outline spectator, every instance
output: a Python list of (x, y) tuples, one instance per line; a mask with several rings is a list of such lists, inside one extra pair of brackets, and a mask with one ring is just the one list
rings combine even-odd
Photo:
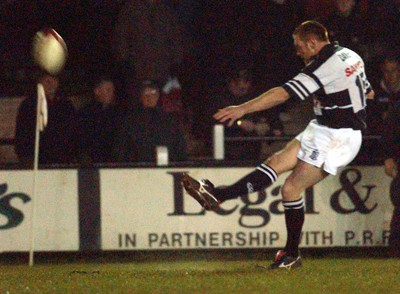
[[(213, 113), (232, 104), (238, 105), (247, 101), (254, 95), (253, 90), (253, 81), (251, 69), (239, 65), (228, 72), (225, 86), (219, 94), (214, 98), (211, 111)], [(225, 128), (225, 136), (230, 137), (248, 137), (266, 135), (275, 135), (280, 136), (283, 132), (283, 126), (279, 119), (279, 113), (274, 109), (251, 115), (245, 117), (237, 122), (234, 126)], [(243, 144), (238, 144), (238, 142), (226, 142), (225, 154), (227, 160), (244, 160), (259, 159), (261, 149), (261, 142), (250, 141)]]
[(192, 109), (187, 104), (184, 108), (183, 98), (187, 99), (187, 96), (191, 94), (187, 91), (184, 91), (180, 82), (177, 77), (171, 77), (162, 88), (159, 102), (159, 106), (163, 111), (168, 113), (172, 118), (174, 120), (176, 120), (184, 134), (187, 145), (187, 154), (199, 154), (201, 151), (201, 146), (199, 141), (194, 137), (192, 132), (193, 122)]
[[(41, 73), (37, 81), (43, 85), (47, 101), (48, 111), (48, 123), (44, 130), (40, 135), (39, 163), (46, 164), (60, 163), (65, 164), (74, 163), (76, 159), (76, 139), (75, 134), (76, 110), (71, 101), (59, 94), (59, 78), (45, 73)], [(28, 166), (33, 164), (34, 157), (35, 129), (36, 131), (37, 94), (35, 89), (20, 105), (17, 116), (15, 137), (16, 141), (15, 148), (16, 153), (19, 160), (22, 164)]]
[(183, 124), (184, 116), (183, 106), (182, 99), (182, 88), (180, 83), (177, 77), (173, 76), (168, 79), (161, 90), (160, 107), (166, 112), (170, 113), (178, 120)]
[(375, 67), (376, 65), (375, 60), (382, 56), (389, 54), (393, 51), (400, 51), (400, 0), (381, 0), (379, 1), (369, 1), (368, 6), (368, 16), (367, 16), (369, 24), (367, 28), (368, 30), (368, 35), (367, 60), (371, 67)]
[(327, 17), (330, 13), (333, 7), (332, 0), (321, 0), (317, 1), (313, 0), (295, 0), (296, 5), (299, 7), (298, 12), (300, 21), (304, 21), (308, 19), (322, 18), (322, 19)]
[(361, 9), (360, 1), (354, 0), (334, 0), (334, 7), (331, 13), (326, 17), (318, 19), (322, 23), (328, 28), (329, 35), (332, 41), (338, 41), (340, 45), (361, 52), (361, 50), (366, 41), (366, 29), (367, 27), (365, 19), (367, 19), (365, 16), (366, 13)]
[(380, 135), (386, 127), (385, 120), (389, 111), (400, 98), (400, 58), (393, 56), (387, 56), (382, 62), (380, 66), (381, 72), (381, 78), (378, 85), (374, 87), (376, 89), (375, 93), (376, 93), (374, 100), (370, 101), (368, 109), (369, 129), (369, 134), (376, 134)]
[[(288, 79), (297, 73), (298, 70), (303, 66), (301, 62), (293, 51), (292, 33), (298, 22), (300, 17), (303, 4), (292, 0), (269, 0), (265, 2), (266, 10), (266, 14), (261, 16), (259, 22), (262, 23), (261, 35), (261, 39), (258, 40), (260, 45), (255, 52), (255, 71), (256, 77), (255, 82), (259, 84), (263, 90), (282, 84)], [(286, 121), (291, 119), (288, 109), (289, 103), (284, 103), (277, 107), (273, 112), (278, 112), (281, 118)]]
[[(266, 5), (267, 7), (267, 14), (260, 19), (264, 25), (263, 31), (266, 37), (265, 41), (261, 40), (262, 45), (259, 49), (261, 55), (258, 59), (256, 64), (261, 63), (266, 75), (264, 81), (273, 80), (275, 85), (284, 83), (287, 79), (295, 74), (302, 65), (292, 50), (293, 44), (291, 38), (293, 30), (299, 21), (299, 10), (297, 6), (293, 1), (283, 0), (269, 0)], [(264, 87), (268, 88), (272, 85), (267, 82)]]
[(384, 163), (385, 167), (385, 173), (389, 176), (393, 178), (390, 188), (390, 196), (394, 209), (391, 221), (390, 227), (389, 250), (391, 256), (396, 257), (400, 257), (400, 175), (398, 171), (399, 170), (400, 156), (400, 99), (394, 106), (390, 112), (387, 119), (387, 127), (385, 131), (384, 142), (386, 158)]
[(160, 87), (155, 83), (151, 81), (144, 81), (139, 92), (139, 99), (142, 106), (138, 109), (131, 109), (124, 120), (118, 132), (114, 149), (115, 158), (119, 162), (155, 162), (156, 156), (156, 146), (167, 146), (170, 161), (179, 161), (186, 160), (187, 156), (186, 143), (183, 133), (178, 123), (170, 114), (165, 112), (159, 107), (160, 91)]
[(182, 31), (178, 23), (176, 15), (172, 9), (159, 0), (130, 0), (122, 7), (115, 25), (115, 53), (117, 61), (120, 65), (120, 71), (126, 87), (127, 95), (132, 98), (133, 92), (129, 87), (136, 84), (137, 81), (146, 80), (157, 80), (163, 85), (173, 73), (173, 68), (182, 62), (185, 50), (184, 47)]
[(121, 122), (122, 112), (121, 108), (116, 102), (115, 87), (113, 79), (107, 76), (100, 76), (93, 82), (93, 98), (89, 104), (83, 107), (78, 113), (79, 133), (79, 156), (80, 162), (85, 164), (98, 163), (105, 163), (112, 162), (112, 149), (114, 142), (116, 131)]

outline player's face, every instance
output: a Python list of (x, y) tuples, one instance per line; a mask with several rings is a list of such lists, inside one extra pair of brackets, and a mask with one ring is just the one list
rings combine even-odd
[(310, 61), (311, 57), (315, 55), (315, 50), (313, 50), (313, 47), (310, 41), (308, 41), (302, 40), (299, 36), (295, 35), (293, 35), (295, 49), (298, 56), (303, 59), (306, 64)]

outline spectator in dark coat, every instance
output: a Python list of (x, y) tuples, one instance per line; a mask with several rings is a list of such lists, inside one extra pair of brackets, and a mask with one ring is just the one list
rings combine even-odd
[(359, 0), (333, 0), (334, 8), (328, 16), (316, 19), (327, 27), (331, 41), (339, 42), (340, 45), (357, 51), (363, 57), (364, 57), (362, 53), (366, 45), (368, 38), (368, 19), (364, 10)]
[[(65, 164), (74, 163), (76, 160), (76, 110), (71, 101), (66, 98), (61, 96), (58, 91), (59, 87), (59, 78), (45, 73), (39, 76), (38, 82), (43, 85), (46, 97), (48, 109), (48, 124), (40, 134), (39, 157), (39, 163), (44, 164), (52, 164), (56, 163)], [(16, 139), (15, 150), (19, 160), (24, 165), (29, 166), (33, 164), (34, 158), (35, 135), (36, 125), (37, 101), (37, 94), (36, 88), (20, 105), (17, 116), (15, 139)]]
[[(227, 71), (226, 83), (224, 89), (213, 98), (210, 112), (214, 113), (221, 109), (234, 104), (238, 105), (249, 100), (253, 94), (253, 81), (251, 69), (237, 65)], [(236, 124), (230, 127), (226, 127), (224, 134), (228, 137), (239, 137), (274, 136), (281, 136), (283, 133), (283, 125), (279, 118), (279, 113), (276, 109), (264, 111), (259, 113), (246, 116), (242, 119), (236, 122)], [(250, 141), (243, 144), (234, 141), (226, 143), (225, 154), (226, 160), (255, 160), (259, 159), (262, 144), (258, 141)]]
[(80, 162), (84, 164), (99, 163), (107, 163), (113, 161), (112, 152), (116, 132), (122, 120), (122, 108), (116, 103), (115, 86), (112, 78), (105, 76), (101, 76), (96, 78), (93, 84), (93, 98), (91, 102), (80, 110), (78, 115), (79, 129), (79, 156)]
[(383, 138), (385, 149), (386, 159), (384, 163), (385, 167), (385, 173), (393, 179), (390, 188), (390, 196), (394, 209), (391, 221), (389, 243), (389, 252), (392, 257), (400, 257), (400, 175), (398, 171), (400, 162), (400, 101), (397, 101), (392, 110), (389, 112), (387, 120), (387, 127), (384, 134), (384, 140)]
[(124, 85), (124, 90), (130, 98), (133, 94), (132, 85), (143, 80), (157, 80), (163, 86), (171, 75), (174, 68), (182, 64), (185, 53), (187, 51), (183, 33), (176, 14), (171, 8), (162, 1), (158, 0), (127, 0), (123, 6), (116, 20), (114, 36), (114, 51), (120, 74), (121, 81)]
[[(387, 130), (387, 121), (388, 113), (393, 110), (394, 106), (400, 99), (400, 60), (395, 56), (386, 56), (380, 64), (381, 73), (379, 82), (377, 84), (374, 88), (375, 96), (373, 100), (368, 100), (367, 115), (367, 129), (365, 133), (368, 135), (381, 136)], [(373, 158), (380, 160), (384, 159), (386, 155), (385, 150), (385, 143), (380, 140), (378, 141), (370, 139), (372, 140), (366, 140), (363, 144), (359, 159), (364, 161)]]
[(160, 97), (160, 89), (155, 82), (145, 81), (142, 86), (139, 92), (141, 107), (138, 109), (132, 109), (127, 115), (119, 130), (114, 148), (115, 159), (119, 162), (155, 162), (156, 158), (156, 146), (167, 146), (170, 161), (179, 161), (186, 160), (187, 156), (186, 143), (183, 133), (178, 123), (170, 114), (165, 112), (157, 105)]

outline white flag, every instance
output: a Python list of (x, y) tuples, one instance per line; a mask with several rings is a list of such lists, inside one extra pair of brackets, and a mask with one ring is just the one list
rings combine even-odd
[(38, 102), (40, 106), (39, 111), (39, 127), (40, 131), (43, 131), (47, 125), (48, 119), (48, 111), (47, 102), (43, 85), (40, 83), (38, 83), (37, 88), (37, 90)]

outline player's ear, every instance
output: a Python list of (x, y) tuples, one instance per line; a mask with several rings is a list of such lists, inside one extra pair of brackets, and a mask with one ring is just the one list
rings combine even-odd
[(307, 42), (306, 44), (308, 49), (312, 51), (315, 51), (316, 47), (316, 43), (315, 39), (310, 38)]

